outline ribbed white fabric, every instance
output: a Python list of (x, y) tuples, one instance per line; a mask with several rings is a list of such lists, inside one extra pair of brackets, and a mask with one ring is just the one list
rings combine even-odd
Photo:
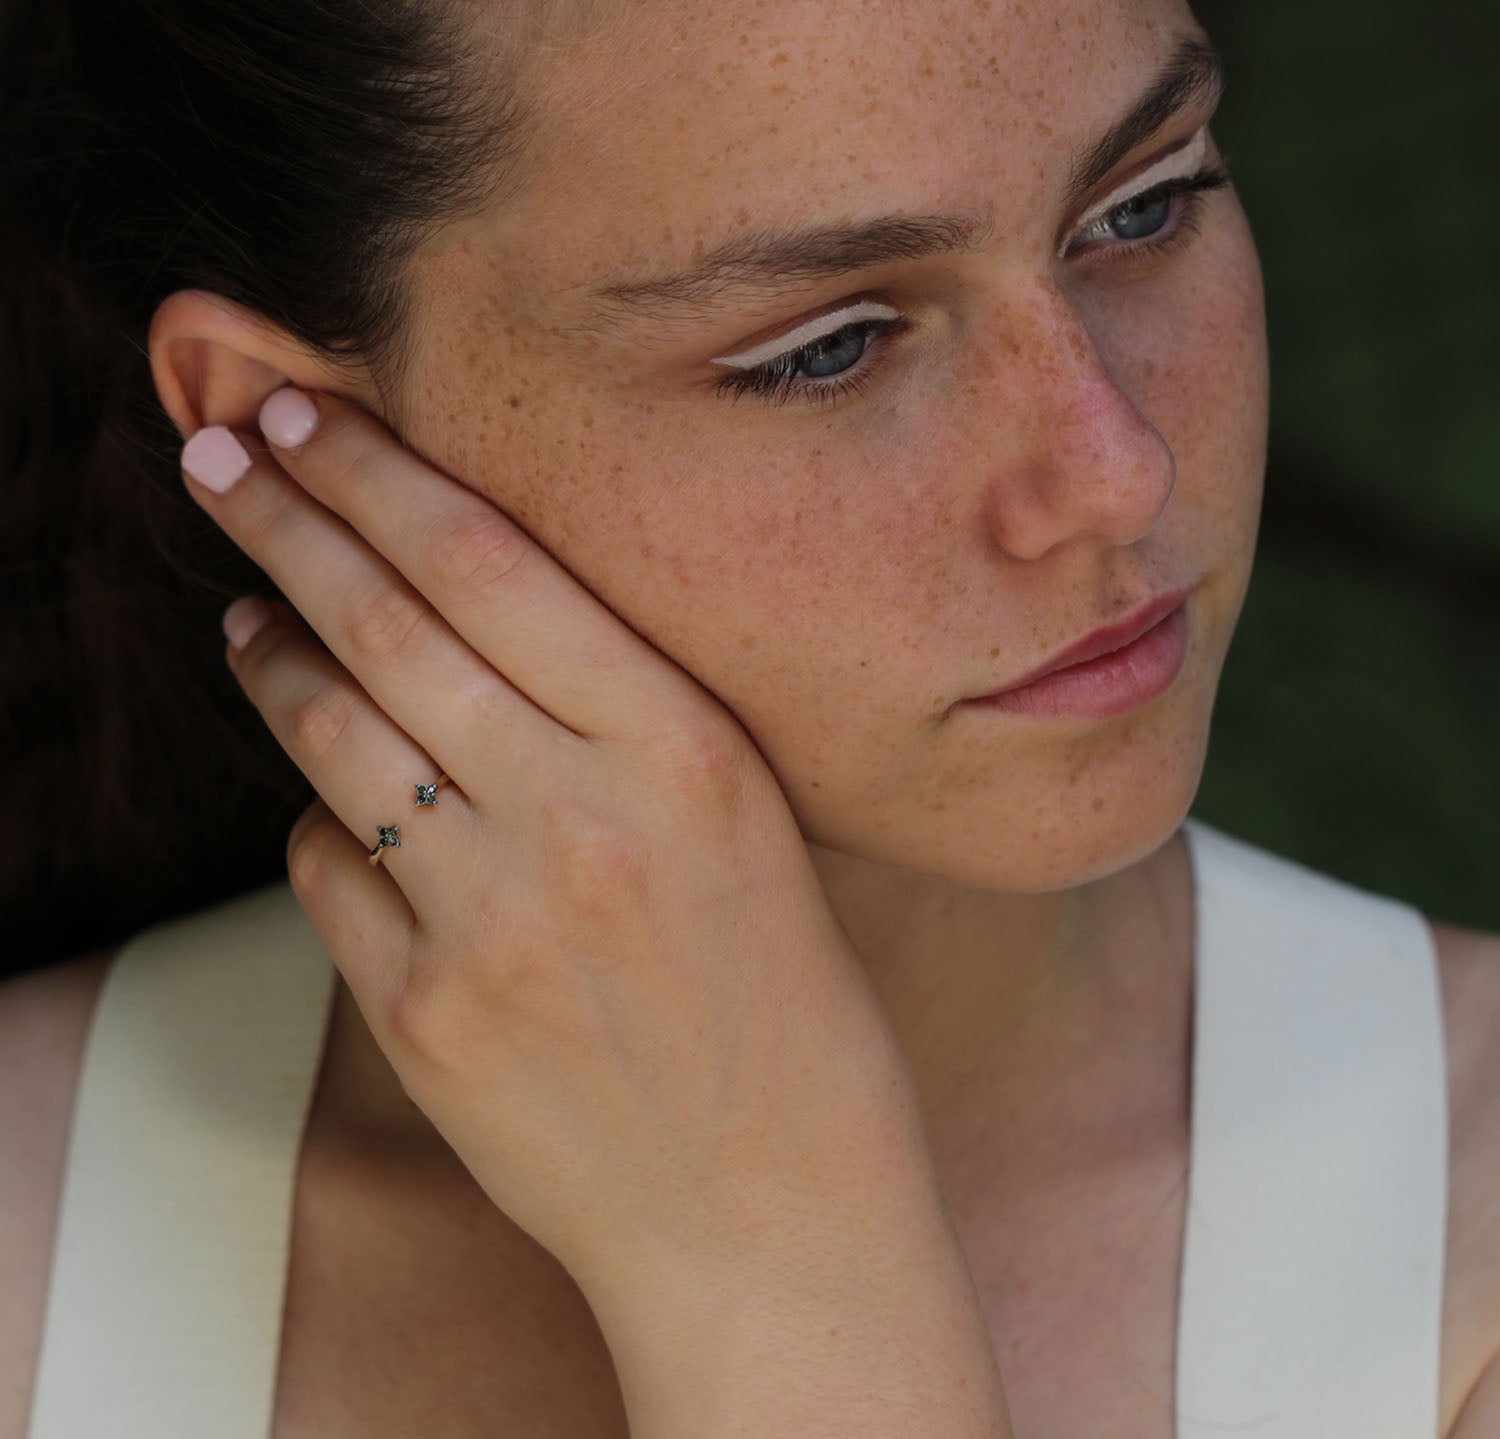
[(336, 970), (288, 886), (283, 882), (144, 932), (116, 956), (98, 998), (77, 1093), (29, 1436), (33, 1439), (265, 1439), (270, 1430), (300, 1140), (321, 1056)]
[[(1187, 828), (1198, 892), (1191, 1154), (1177, 1359), (1178, 1439), (1436, 1439), (1447, 1151), (1445, 1067), (1435, 957), (1425, 924), (1413, 909), (1348, 887), (1190, 821)], [(144, 933), (119, 954), (99, 999), (77, 1099), (29, 1439), (267, 1439), (275, 1390), (297, 1159), (322, 1047), (335, 971), (287, 885), (279, 884)]]
[(1439, 1358), (1448, 1176), (1445, 1046), (1435, 948), (1424, 918), (1408, 906), (1349, 887), (1198, 824), (1188, 824), (1197, 882), (1197, 952), (1189, 1194), (1177, 1341), (1178, 1439), (1438, 1439)]

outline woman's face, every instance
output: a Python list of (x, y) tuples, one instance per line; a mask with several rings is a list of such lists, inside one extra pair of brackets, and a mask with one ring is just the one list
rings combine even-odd
[[(656, 0), (615, 7), (531, 53), (524, 84), (538, 108), (518, 192), (485, 216), (453, 226), (416, 256), (414, 364), (394, 403), (409, 444), (501, 505), (610, 607), (732, 709), (762, 750), (812, 844), (1005, 890), (1048, 890), (1089, 880), (1151, 852), (1181, 823), (1199, 779), (1217, 680), (1248, 582), (1263, 476), (1267, 389), (1262, 290), (1253, 239), (1232, 188), (1148, 204), (1085, 227), (1101, 201), (1210, 168), (1217, 151), (1191, 148), (1217, 98), (1207, 83), (1143, 132), (1084, 196), (1068, 198), (1074, 164), (1151, 89), (1184, 40), (1203, 36), (1180, 0), (1056, 0), (1044, 7), (979, 0), (766, 0), (751, 6)], [(1058, 718), (950, 706), (1014, 682), (1087, 633), (1189, 585), (1187, 661), (1160, 697), (1110, 719)], [(738, 245), (900, 216), (872, 255), (850, 238), (766, 275), (749, 259), (704, 271)], [(854, 318), (898, 323), (843, 330), (768, 392), (727, 388), (750, 373), (715, 359), (778, 354), (844, 325)]]

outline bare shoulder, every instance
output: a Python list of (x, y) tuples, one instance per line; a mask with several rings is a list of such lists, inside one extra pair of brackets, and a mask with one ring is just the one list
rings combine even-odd
[[(1435, 943), (1442, 996), (1448, 1073), (1450, 1140), (1450, 1219), (1459, 1222), (1452, 1237), (1459, 1242), (1470, 1236), (1483, 1243), (1500, 1278), (1500, 936), (1429, 921)], [(1500, 1288), (1497, 1284), (1497, 1312), (1500, 1308)]]
[(1500, 957), (1500, 934), (1449, 925), (1429, 918), (1427, 922), (1436, 939), (1440, 956), (1463, 965), (1493, 963)]
[(1500, 935), (1429, 921), (1437, 954), (1445, 1023), (1452, 1098), (1481, 1103), (1487, 1098), (1500, 1104)]
[(0, 1113), (0, 1273), (6, 1276), (0, 1310), (0, 1435), (22, 1434), (27, 1426), (72, 1111), (84, 1048), (100, 987), (115, 951), (104, 951), (0, 981), (0, 1090), (10, 1101)]
[(1441, 1433), (1457, 1438), (1492, 1429), (1474, 1430), (1477, 1410), (1497, 1403), (1495, 1359), (1500, 1353), (1500, 935), (1429, 920), (1438, 961), (1447, 1054), (1449, 1118), (1449, 1197), (1444, 1294), (1445, 1403)]

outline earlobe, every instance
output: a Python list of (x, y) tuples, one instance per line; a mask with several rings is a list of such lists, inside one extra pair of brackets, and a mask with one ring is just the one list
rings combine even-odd
[(148, 335), (148, 356), (157, 392), (166, 413), (186, 440), (203, 427), (221, 425), (254, 430), (260, 405), (271, 392), (289, 383), (312, 388), (343, 391), (349, 387), (329, 385), (329, 370), (297, 342), (239, 304), (207, 291), (187, 290), (174, 293), (157, 307)]

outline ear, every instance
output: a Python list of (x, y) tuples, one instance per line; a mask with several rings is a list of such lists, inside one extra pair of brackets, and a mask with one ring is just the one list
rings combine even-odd
[(166, 412), (186, 440), (205, 426), (223, 425), (255, 429), (260, 405), (273, 391), (288, 384), (325, 391), (370, 408), (375, 399), (375, 386), (363, 378), (333, 367), (263, 317), (229, 299), (206, 291), (177, 291), (161, 303), (153, 316), (148, 337), (149, 360), (158, 395)]

